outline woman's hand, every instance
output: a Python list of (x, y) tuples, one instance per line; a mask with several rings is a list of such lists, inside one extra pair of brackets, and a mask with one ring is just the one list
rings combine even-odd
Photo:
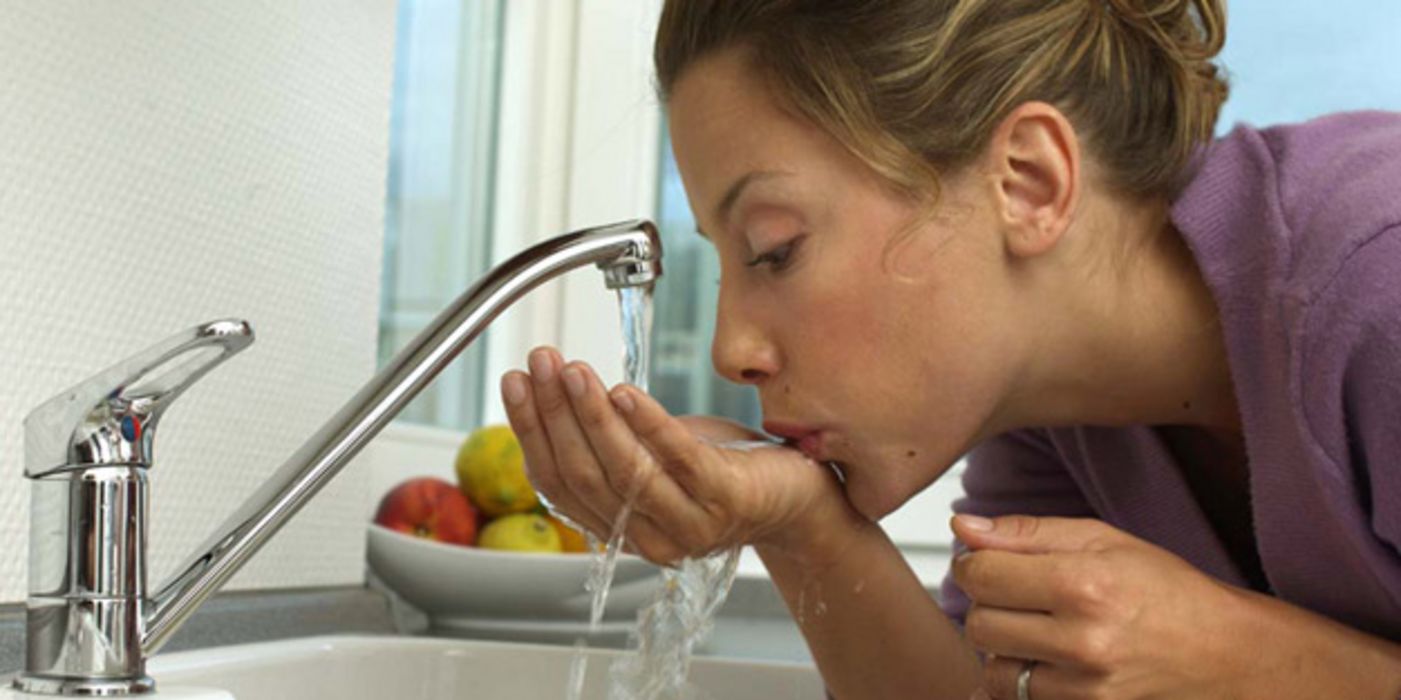
[(1395, 698), (1401, 683), (1401, 657), (1396, 646), (1278, 600), (1220, 583), (1171, 553), (1096, 520), (1009, 516), (991, 520), (957, 515), (954, 532), (973, 551), (955, 560), (954, 579), (974, 603), (965, 621), (965, 636), (976, 649), (988, 654), (981, 697), (1015, 700), (1017, 679), (1028, 660), (1036, 661), (1029, 686), (1033, 700), (1073, 698)]
[(605, 539), (626, 502), (633, 502), (625, 534), (631, 548), (653, 562), (664, 564), (744, 543), (772, 545), (801, 557), (820, 557), (825, 540), (815, 534), (828, 531), (849, 508), (831, 472), (794, 450), (772, 443), (729, 449), (716, 440), (752, 440), (761, 437), (731, 422), (705, 418), (678, 419), (668, 414), (654, 399), (632, 386), (620, 385), (609, 393), (591, 369), (579, 361), (566, 365), (555, 350), (543, 347), (530, 353), (530, 374), (511, 372), (502, 377), (502, 391), (509, 419), (522, 445), (531, 482), (559, 512)]

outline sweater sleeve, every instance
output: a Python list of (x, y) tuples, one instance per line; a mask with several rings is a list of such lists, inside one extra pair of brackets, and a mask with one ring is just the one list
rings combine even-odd
[(1355, 250), (1309, 310), (1307, 331), (1312, 341), (1304, 366), (1317, 368), (1304, 380), (1306, 408), (1315, 438), (1356, 487), (1374, 534), (1396, 551), (1401, 553), (1401, 224), (1385, 230)]
[[(1013, 514), (1070, 517), (1092, 517), (1095, 513), (1064, 464), (1046, 432), (1042, 430), (1023, 430), (1004, 434), (980, 444), (970, 452), (962, 480), (965, 495), (953, 503), (954, 512), (994, 517)], [(971, 603), (954, 581), (950, 571), (943, 580), (940, 591), (940, 604), (947, 615), (961, 626)], [(956, 556), (966, 551), (966, 547), (956, 540), (954, 546)]]

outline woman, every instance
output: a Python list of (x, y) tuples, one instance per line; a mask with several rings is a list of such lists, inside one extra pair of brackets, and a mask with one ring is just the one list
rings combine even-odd
[[(713, 362), (725, 377), (757, 387), (769, 432), (788, 446), (737, 452), (717, 445), (745, 432), (721, 421), (673, 418), (633, 386), (607, 390), (589, 369), (544, 347), (502, 381), (503, 396), (536, 484), (564, 513), (602, 534), (632, 494), (636, 498), (627, 538), (642, 555), (662, 563), (739, 542), (754, 544), (791, 609), (819, 595), (827, 613), (798, 617), (822, 675), (836, 698), (1332, 697), (1396, 698), (1401, 688), (1401, 287), (1401, 118), (1380, 113), (1352, 114), (1209, 141), (1227, 88), (1211, 61), (1224, 42), (1224, 10), (1219, 0), (886, 0), (862, 2), (671, 0), (662, 15), (655, 56), (678, 165), (702, 234), (716, 247), (722, 268)], [(936, 606), (874, 522), (932, 482), (963, 454), (971, 453), (953, 528), (962, 549)]]

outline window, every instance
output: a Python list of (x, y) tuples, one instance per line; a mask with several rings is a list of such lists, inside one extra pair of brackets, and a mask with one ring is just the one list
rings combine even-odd
[[(383, 365), (487, 268), (489, 261), (492, 188), (502, 9), (501, 1), (403, 0), (399, 5), (396, 65), (392, 109), (378, 364)], [(469, 349), (403, 411), (400, 421), (464, 430), (474, 426), (482, 412), (481, 379), (485, 353), (480, 343)]]
[(756, 391), (753, 387), (732, 384), (714, 372), (709, 349), (714, 334), (719, 272), (715, 248), (696, 233), (697, 225), (690, 211), (669, 143), (663, 133), (657, 208), (657, 224), (662, 235), (665, 254), (665, 271), (654, 291), (654, 319), (651, 391), (672, 414), (712, 414), (737, 420), (757, 430), (762, 419)]

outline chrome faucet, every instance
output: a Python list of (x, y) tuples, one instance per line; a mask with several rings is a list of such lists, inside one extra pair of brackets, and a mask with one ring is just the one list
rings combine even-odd
[(154, 692), (155, 681), (145, 674), (145, 660), (159, 649), (204, 600), (217, 590), (275, 533), (507, 307), (542, 282), (575, 268), (594, 263), (603, 271), (607, 287), (650, 286), (661, 273), (659, 236), (651, 222), (638, 220), (579, 231), (542, 242), (495, 267), (443, 311), (313, 435), (218, 528), (175, 575), (148, 595), (146, 576), (147, 471), (151, 467), (154, 434), (162, 414), (180, 394), (212, 368), (253, 343), (253, 329), (243, 320), (216, 321), (189, 330), (115, 365), (40, 405), (25, 420), (25, 474), (32, 482), (26, 669), (12, 683), (19, 691), (57, 695), (116, 696)]

